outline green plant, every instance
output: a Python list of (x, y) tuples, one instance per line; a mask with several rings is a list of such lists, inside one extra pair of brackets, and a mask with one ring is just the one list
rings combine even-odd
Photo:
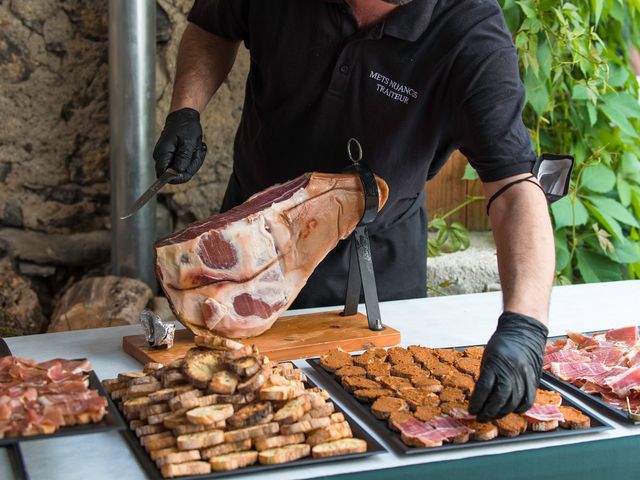
[(557, 282), (564, 283), (581, 280), (587, 282), (640, 278), (640, 134), (638, 129), (640, 116), (639, 84), (629, 64), (629, 47), (640, 45), (640, 0), (500, 0), (520, 57), (522, 76), (528, 98), (523, 118), (530, 131), (536, 151), (572, 154), (576, 160), (569, 195), (551, 206), (555, 234)]
[(436, 214), (428, 223), (428, 229), (430, 232), (428, 240), (428, 256), (431, 257), (439, 256), (443, 253), (452, 253), (469, 248), (469, 232), (461, 223), (457, 222), (446, 223), (447, 218), (451, 216), (471, 203), (481, 200), (485, 200), (483, 196), (468, 196), (465, 201), (458, 205), (448, 212), (441, 214)]

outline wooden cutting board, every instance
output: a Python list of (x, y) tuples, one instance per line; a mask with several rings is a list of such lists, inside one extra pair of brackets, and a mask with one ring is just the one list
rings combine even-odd
[[(273, 360), (290, 360), (317, 356), (333, 348), (340, 347), (347, 351), (361, 350), (375, 346), (384, 347), (397, 345), (401, 342), (400, 332), (386, 325), (383, 331), (371, 331), (368, 327), (367, 317), (361, 313), (348, 317), (341, 316), (339, 311), (333, 311), (287, 316), (279, 318), (270, 329), (259, 336), (244, 340), (243, 343), (255, 344), (259, 351)], [(143, 334), (123, 337), (123, 350), (141, 363), (153, 362), (168, 363), (183, 356), (188, 349), (194, 347), (193, 334), (188, 330), (176, 330), (173, 348), (166, 350), (150, 349)]]

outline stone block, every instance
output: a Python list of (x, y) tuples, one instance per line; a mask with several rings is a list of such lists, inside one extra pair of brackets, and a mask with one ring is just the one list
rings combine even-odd
[(0, 336), (6, 336), (42, 333), (46, 327), (47, 320), (42, 313), (37, 295), (31, 288), (28, 282), (16, 273), (9, 258), (0, 259)]

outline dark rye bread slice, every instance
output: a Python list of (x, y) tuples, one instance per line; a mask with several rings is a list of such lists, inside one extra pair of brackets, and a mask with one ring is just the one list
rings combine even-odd
[(527, 421), (524, 416), (515, 413), (511, 413), (493, 422), (498, 428), (500, 435), (506, 437), (516, 437), (523, 433), (527, 430)]
[(443, 390), (443, 386), (440, 381), (435, 378), (431, 377), (427, 372), (421, 374), (412, 376), (410, 380), (413, 386), (417, 388), (435, 393), (439, 393)]
[(367, 365), (366, 370), (366, 376), (369, 378), (374, 380), (379, 377), (391, 375), (390, 374), (391, 365), (388, 363), (380, 362), (377, 362)]
[(353, 365), (353, 360), (350, 354), (341, 349), (333, 349), (325, 354), (320, 356), (320, 365), (325, 369), (331, 372), (335, 372), (335, 370), (348, 365)]
[(346, 366), (340, 368), (333, 373), (338, 377), (355, 376), (365, 376), (367, 372), (364, 367), (354, 366)]
[(375, 400), (371, 406), (371, 410), (374, 416), (379, 419), (384, 420), (388, 419), (391, 414), (394, 413), (404, 411), (408, 411), (409, 407), (405, 399), (394, 397), (380, 397)]
[(398, 432), (400, 431), (398, 426), (412, 419), (417, 418), (410, 412), (403, 411), (399, 412), (395, 412), (390, 415), (387, 422), (388, 425), (391, 430)]
[(580, 411), (572, 407), (566, 406), (560, 406), (559, 409), (564, 417), (564, 421), (560, 422), (560, 427), (574, 430), (581, 429), (587, 429), (591, 426), (590, 422), (590, 418), (584, 414)]
[(462, 402), (465, 400), (466, 396), (464, 392), (458, 388), (450, 387), (444, 387), (440, 393), (438, 394), (441, 402)]
[(372, 402), (376, 399), (383, 396), (393, 396), (394, 394), (393, 390), (382, 388), (375, 388), (373, 389), (359, 389), (354, 391), (353, 394), (357, 399), (363, 402)]
[(373, 380), (358, 376), (352, 376), (348, 377), (343, 377), (341, 381), (342, 386), (349, 392), (352, 392), (359, 389), (371, 389), (380, 388), (380, 383)]

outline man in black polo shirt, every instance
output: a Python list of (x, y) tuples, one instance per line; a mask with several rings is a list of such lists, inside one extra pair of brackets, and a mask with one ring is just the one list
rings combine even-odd
[[(488, 199), (505, 186), (529, 176), (535, 159), (521, 116), (524, 98), (515, 49), (496, 0), (195, 0), (180, 47), (171, 110), (154, 153), (158, 175), (170, 166), (183, 173), (175, 183), (188, 182), (205, 160), (199, 116), (232, 67), (240, 41), (250, 50), (251, 60), (243, 112), (234, 147), (234, 167), (221, 210), (233, 208), (258, 191), (310, 171), (340, 172), (347, 164), (345, 148), (348, 138), (355, 137), (363, 144), (366, 164), (389, 184), (390, 199), (370, 229), (374, 265), (380, 299), (387, 300), (426, 296), (426, 218), (423, 194), (424, 182), (435, 175), (455, 148), (460, 148), (478, 172)], [(469, 408), (483, 421), (530, 408), (540, 374), (545, 339), (549, 294), (555, 266), (552, 230), (545, 200), (538, 186), (529, 181), (515, 184), (494, 200), (490, 209), (503, 291), (504, 311), (486, 349), (480, 377)], [(340, 304), (344, 299), (348, 254), (347, 244), (341, 244), (319, 265), (293, 306), (304, 307)]]

